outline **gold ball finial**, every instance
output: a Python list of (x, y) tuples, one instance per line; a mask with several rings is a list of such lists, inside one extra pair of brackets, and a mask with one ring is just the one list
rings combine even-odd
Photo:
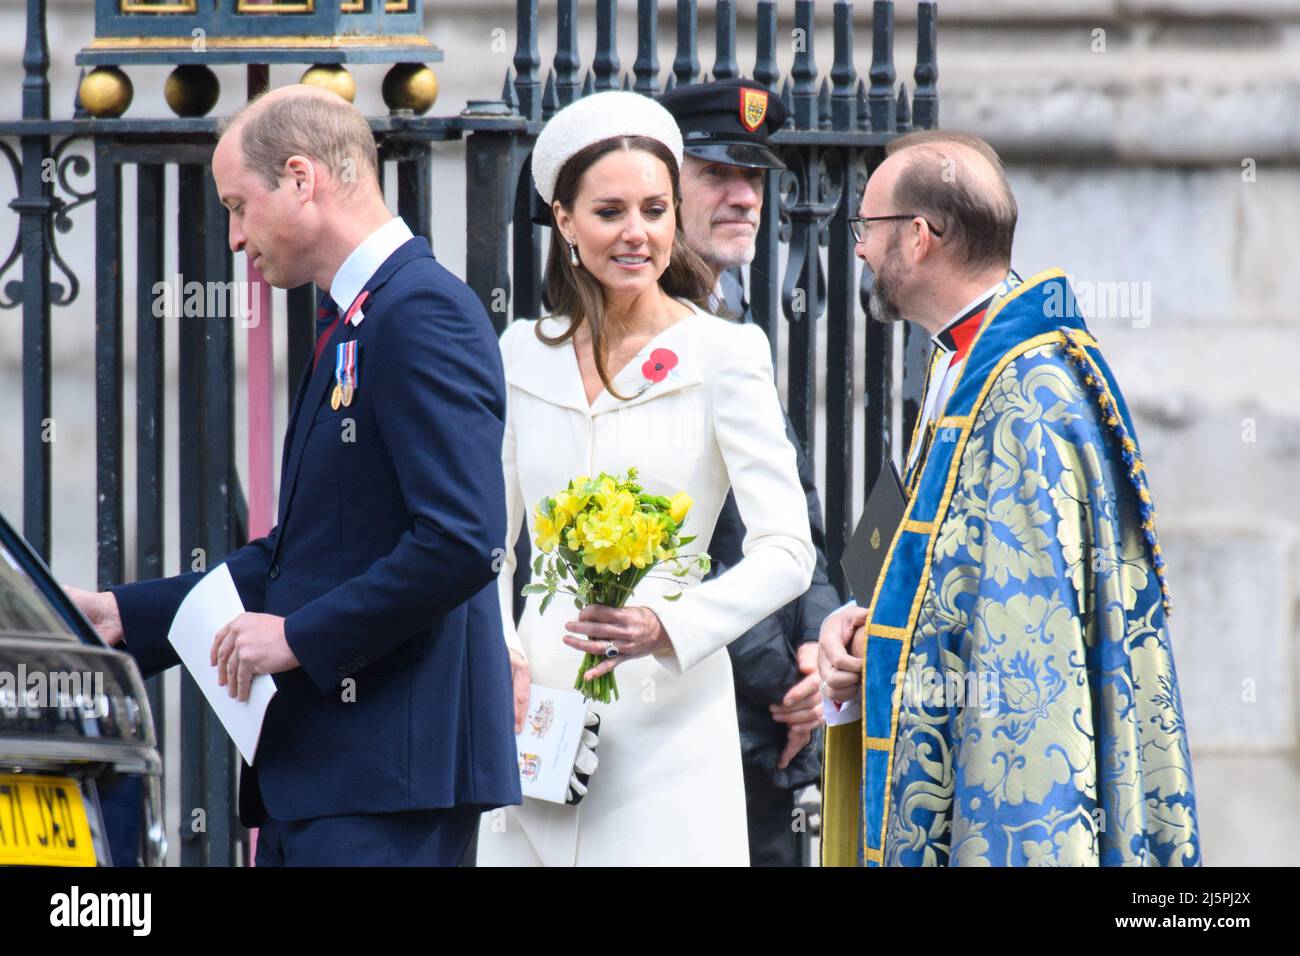
[(129, 108), (133, 98), (133, 84), (127, 75), (117, 66), (100, 66), (84, 76), (79, 87), (79, 95), (82, 105), (91, 116), (98, 118), (118, 118)]
[(165, 100), (176, 115), (183, 117), (199, 117), (205, 115), (216, 105), (220, 91), (219, 82), (214, 72), (207, 65), (195, 64), (185, 64), (176, 67), (165, 81), (164, 90)]
[(389, 110), (408, 109), (417, 114), (424, 114), (436, 101), (439, 90), (438, 81), (433, 71), (422, 63), (398, 63), (386, 74), (382, 86), (382, 97)]
[(356, 87), (354, 79), (345, 67), (337, 64), (317, 64), (305, 71), (299, 81), (304, 84), (319, 86), (335, 93), (350, 103), (355, 99)]

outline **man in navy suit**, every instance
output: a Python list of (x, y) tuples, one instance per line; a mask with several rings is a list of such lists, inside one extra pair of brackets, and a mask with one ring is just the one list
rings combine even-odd
[[(211, 660), (231, 694), (245, 700), (254, 675), (272, 674), (278, 689), (267, 712), (254, 768), (243, 766), (239, 815), (245, 826), (261, 826), (257, 865), (458, 864), (483, 810), (521, 802), (514, 742), (511, 683), (495, 584), (506, 523), (500, 454), (505, 410), (504, 378), (495, 334), (481, 303), (383, 203), (373, 136), (362, 114), (335, 94), (307, 86), (276, 89), (249, 104), (230, 121), (214, 152), (212, 170), (222, 201), (230, 210), (230, 243), (276, 287), (291, 288), (312, 280), (324, 291), (313, 364), (300, 385), (284, 443), (277, 526), (225, 559), (247, 611), (214, 635)], [(200, 572), (93, 592), (69, 591), (106, 640), (123, 644), (148, 674), (179, 663), (166, 637), (173, 615)]]

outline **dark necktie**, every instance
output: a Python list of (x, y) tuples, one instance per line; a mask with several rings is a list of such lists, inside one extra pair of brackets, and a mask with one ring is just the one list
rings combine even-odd
[(319, 305), (316, 323), (316, 341), (312, 369), (314, 374), (322, 353), (341, 317), (334, 301), (328, 294), (321, 301)]

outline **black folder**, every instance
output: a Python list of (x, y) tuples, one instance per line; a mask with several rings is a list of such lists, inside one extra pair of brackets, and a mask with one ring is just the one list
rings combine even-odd
[(859, 524), (846, 545), (841, 561), (842, 570), (858, 605), (866, 608), (873, 597), (877, 580), (883, 566), (885, 556), (906, 511), (907, 499), (903, 484), (892, 461), (887, 459), (868, 497)]

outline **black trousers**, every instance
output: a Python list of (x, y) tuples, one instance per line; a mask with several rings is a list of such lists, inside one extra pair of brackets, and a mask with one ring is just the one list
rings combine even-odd
[(794, 791), (776, 788), (771, 782), (770, 772), (743, 762), (749, 844), (750, 864), (755, 867), (764, 866), (797, 867), (803, 865), (802, 841), (805, 835), (796, 827)]

